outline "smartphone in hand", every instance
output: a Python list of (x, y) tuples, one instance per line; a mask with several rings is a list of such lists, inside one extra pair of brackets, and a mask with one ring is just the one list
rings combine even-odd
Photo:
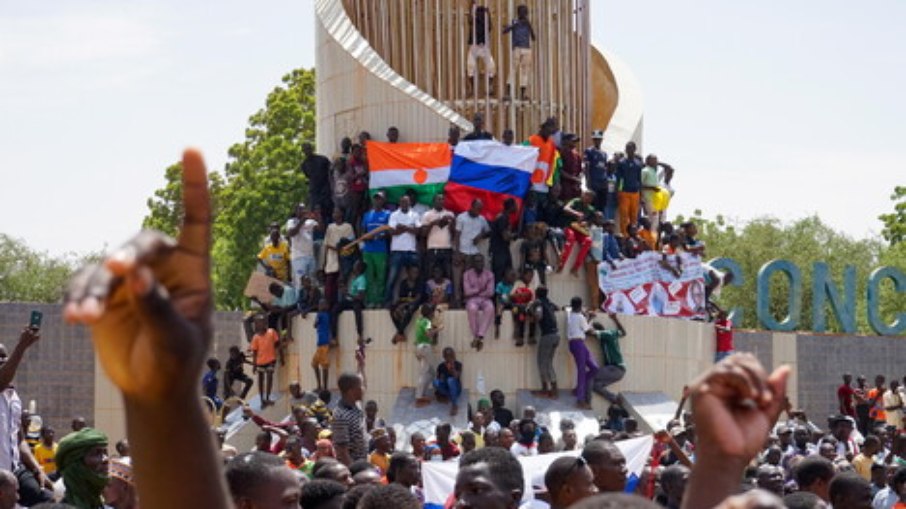
[(35, 331), (40, 330), (42, 323), (43, 317), (43, 313), (37, 310), (33, 310), (31, 313), (29, 325), (30, 328)]

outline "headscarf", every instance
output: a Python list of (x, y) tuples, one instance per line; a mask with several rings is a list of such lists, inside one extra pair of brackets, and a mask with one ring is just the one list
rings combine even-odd
[[(312, 454), (311, 461), (316, 461), (321, 458), (326, 457), (334, 458), (336, 457), (332, 442), (327, 439), (319, 439), (316, 443), (316, 451)], [(319, 450), (322, 446), (328, 448), (328, 452), (324, 454), (320, 454)]]
[(108, 440), (105, 434), (95, 429), (86, 427), (76, 432), (68, 434), (60, 441), (55, 458), (56, 463), (65, 485), (66, 493), (63, 501), (80, 509), (98, 509), (104, 506), (100, 494), (108, 481), (107, 475), (99, 474), (89, 469), (84, 460), (86, 456), (94, 447), (108, 445)]

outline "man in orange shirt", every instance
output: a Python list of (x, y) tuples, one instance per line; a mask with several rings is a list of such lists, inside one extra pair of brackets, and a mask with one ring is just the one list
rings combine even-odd
[(877, 424), (886, 424), (886, 413), (883, 401), (883, 396), (885, 392), (885, 384), (886, 380), (883, 375), (877, 375), (875, 379), (875, 387), (868, 391), (867, 398), (870, 404), (869, 417)]
[(270, 399), (272, 388), (274, 371), (276, 363), (276, 352), (281, 340), (276, 330), (267, 327), (266, 318), (262, 315), (257, 315), (254, 320), (255, 334), (251, 342), (250, 348), (253, 358), (253, 369), (258, 375), (259, 391), (262, 408), (273, 403)]
[(555, 117), (549, 117), (540, 127), (538, 133), (529, 137), (529, 144), (539, 149), (539, 153), (535, 168), (531, 177), (532, 191), (541, 195), (538, 201), (539, 205), (543, 205), (546, 200), (547, 193), (549, 192), (547, 181), (553, 171), (553, 167), (557, 150), (553, 135), (557, 130), (557, 121)]

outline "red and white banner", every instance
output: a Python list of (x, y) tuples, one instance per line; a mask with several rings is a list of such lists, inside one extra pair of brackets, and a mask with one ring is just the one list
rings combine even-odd
[(605, 311), (621, 314), (691, 318), (704, 318), (706, 314), (705, 286), (701, 258), (690, 254), (667, 255), (666, 262), (670, 267), (681, 271), (679, 277), (663, 266), (664, 255), (656, 252), (645, 252), (634, 258), (615, 262), (616, 268), (612, 268), (604, 261), (598, 266), (599, 286), (607, 297), (602, 307)]

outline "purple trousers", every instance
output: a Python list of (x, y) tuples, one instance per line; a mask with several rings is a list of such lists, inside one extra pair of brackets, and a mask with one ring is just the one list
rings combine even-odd
[(590, 396), (589, 389), (599, 369), (599, 367), (592, 358), (591, 354), (585, 343), (584, 339), (569, 339), (569, 349), (574, 358), (577, 369), (577, 377), (576, 394), (578, 402), (586, 402), (590, 401)]

